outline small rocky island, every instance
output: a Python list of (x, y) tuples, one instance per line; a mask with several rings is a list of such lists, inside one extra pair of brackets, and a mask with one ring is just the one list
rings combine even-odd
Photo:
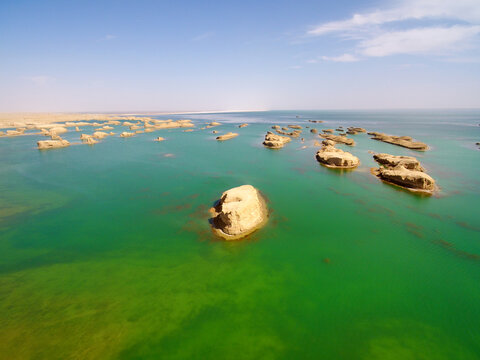
[(245, 237), (261, 227), (268, 221), (268, 212), (265, 200), (257, 189), (250, 185), (244, 185), (227, 190), (222, 194), (220, 199), (214, 207), (210, 209), (212, 215), (211, 222), (212, 228), (215, 234), (226, 240), (236, 240)]
[(375, 162), (376, 161), (383, 166), (372, 170), (372, 173), (380, 179), (384, 181), (401, 187), (411, 191), (418, 192), (432, 193), (435, 188), (435, 181), (432, 177), (425, 173), (423, 168), (420, 163), (416, 158), (407, 156), (396, 156), (388, 154), (378, 154), (374, 155)]
[(422, 142), (413, 141), (413, 139), (409, 136), (396, 136), (388, 135), (383, 133), (375, 132), (369, 132), (368, 135), (373, 135), (372, 139), (396, 145), (415, 150), (422, 151), (428, 150), (428, 145)]
[(238, 136), (238, 133), (229, 132), (223, 135), (219, 135), (221, 136), (216, 137), (216, 140), (221, 141), (223, 141), (231, 139)]
[(355, 146), (355, 142), (354, 140), (342, 135), (337, 135), (329, 134), (323, 133), (325, 134), (319, 134), (319, 136), (325, 139), (330, 140), (336, 143), (342, 143), (351, 146)]
[(263, 145), (269, 148), (276, 149), (280, 149), (287, 143), (291, 141), (290, 137), (277, 135), (269, 131), (266, 133)]
[(330, 168), (348, 169), (352, 169), (358, 166), (360, 162), (358, 158), (350, 153), (337, 148), (333, 144), (330, 140), (325, 140), (322, 147), (316, 154), (316, 159), (323, 165)]

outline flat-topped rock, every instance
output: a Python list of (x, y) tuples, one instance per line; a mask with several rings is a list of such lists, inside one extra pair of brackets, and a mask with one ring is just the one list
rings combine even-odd
[(243, 128), (249, 125), (250, 124), (244, 123), (242, 124), (241, 124), (237, 127), (242, 128)]
[(237, 133), (230, 132), (223, 135), (219, 135), (221, 136), (216, 137), (216, 140), (221, 141), (223, 141), (231, 139), (238, 136), (238, 133)]
[(273, 149), (277, 149), (281, 148), (287, 143), (291, 141), (290, 137), (277, 135), (269, 131), (268, 131), (265, 137), (263, 144), (265, 146)]
[(296, 129), (302, 129), (302, 126), (298, 125), (288, 125), (289, 128)]
[(393, 168), (385, 168), (381, 167), (377, 169), (373, 170), (373, 172), (376, 176), (385, 181), (413, 191), (417, 191), (432, 192), (435, 188), (435, 182), (433, 178), (424, 172), (415, 170), (410, 170), (406, 168), (402, 165), (399, 165)]
[(67, 140), (63, 140), (61, 139), (59, 140), (46, 140), (38, 141), (37, 144), (39, 150), (52, 149), (57, 148), (61, 148), (65, 147), (70, 146), (70, 144)]
[(111, 135), (105, 132), (99, 131), (95, 131), (92, 136), (97, 139), (103, 139), (108, 136), (109, 136)]
[(227, 240), (236, 240), (244, 237), (250, 234), (265, 224), (268, 219), (268, 212), (265, 200), (257, 189), (250, 185), (243, 185), (225, 191), (214, 208), (210, 209), (212, 216), (211, 222), (214, 233), (219, 236)]
[(411, 170), (424, 171), (423, 167), (421, 166), (419, 161), (415, 157), (407, 156), (397, 156), (384, 153), (381, 153), (373, 155), (374, 160), (380, 164), (391, 168), (401, 165), (407, 169)]
[(347, 130), (347, 134), (349, 131), (354, 133), (356, 134), (357, 133), (366, 133), (366, 129), (358, 127), (348, 127)]
[(316, 134), (318, 133), (318, 130), (313, 128), (310, 130), (311, 133)]
[(422, 142), (415, 141), (409, 136), (396, 136), (388, 135), (383, 133), (375, 132), (369, 132), (368, 135), (373, 135), (372, 139), (392, 144), (396, 145), (415, 150), (422, 151), (428, 150), (428, 145)]
[(290, 136), (296, 138), (300, 136), (302, 132), (302, 130), (299, 130), (297, 129), (290, 132), (288, 132), (277, 129), (276, 131), (278, 134)]
[(131, 132), (122, 132), (120, 135), (120, 137), (126, 138), (127, 137), (131, 137), (135, 135), (135, 133)]
[(166, 140), (162, 137), (157, 137), (157, 138), (153, 140), (159, 142)]
[(330, 140), (336, 143), (342, 143), (351, 146), (355, 146), (355, 142), (354, 140), (342, 135), (324, 134), (319, 134), (319, 136), (325, 139)]
[(309, 122), (314, 123), (322, 123), (325, 121), (321, 120), (308, 120)]
[(350, 153), (337, 148), (331, 145), (324, 145), (321, 149), (317, 151), (316, 155), (316, 159), (323, 165), (330, 168), (335, 168), (350, 169), (354, 168), (358, 166), (360, 162), (358, 158)]
[(213, 126), (218, 126), (222, 124), (218, 122), (212, 122), (208, 124), (211, 128)]
[(323, 129), (322, 132), (325, 133), (332, 133), (335, 131), (332, 129)]

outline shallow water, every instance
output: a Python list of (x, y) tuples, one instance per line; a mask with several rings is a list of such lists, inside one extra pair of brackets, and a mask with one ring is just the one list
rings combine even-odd
[[(0, 355), (4, 359), (222, 359), (480, 359), (480, 188), (479, 151), (474, 143), (480, 141), (480, 111), (459, 111), (409, 111), (383, 112), (297, 111), (187, 115), (173, 117), (194, 119), (198, 129), (207, 121), (221, 121), (220, 132), (236, 131), (240, 137), (217, 143), (211, 129), (185, 133), (179, 129), (163, 130), (126, 139), (111, 137), (93, 146), (80, 145), (40, 152), (35, 147), (38, 135), (0, 139)], [(369, 139), (367, 134), (355, 134), (356, 147), (341, 146), (359, 157), (362, 165), (354, 171), (336, 171), (320, 166), (315, 159), (314, 136), (304, 129), (305, 144), (296, 139), (277, 152), (260, 145), (271, 124), (295, 124), (317, 129), (356, 126), (397, 135), (410, 135), (432, 147), (428, 152), (418, 152)], [(272, 214), (267, 226), (243, 241), (225, 242), (214, 238), (208, 226), (208, 209), (225, 189), (248, 183), (258, 187), (267, 198)], [(418, 196), (379, 181), (369, 173), (375, 164), (369, 151), (416, 156), (439, 185), (439, 192), (432, 197)], [(64, 138), (78, 142), (79, 133), (69, 132)], [(325, 120), (325, 124), (309, 124), (306, 119)], [(160, 143), (152, 141), (158, 135), (168, 139)], [(244, 121), (251, 124), (244, 129), (235, 127)]]

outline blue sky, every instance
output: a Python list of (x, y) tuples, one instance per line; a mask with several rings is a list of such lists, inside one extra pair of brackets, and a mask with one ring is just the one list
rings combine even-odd
[(480, 107), (480, 0), (336, 1), (105, 1), (1, 0), (0, 5), (0, 111), (161, 111), (251, 109), (351, 109), (467, 107)]

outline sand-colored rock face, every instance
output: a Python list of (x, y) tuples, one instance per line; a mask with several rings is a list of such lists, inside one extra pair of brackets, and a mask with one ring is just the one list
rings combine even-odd
[(157, 137), (154, 141), (160, 142), (166, 140), (162, 137)]
[(374, 160), (380, 164), (385, 166), (391, 168), (401, 165), (407, 169), (410, 170), (424, 171), (420, 163), (415, 157), (407, 156), (398, 156), (382, 153), (373, 155)]
[[(302, 131), (303, 130), (300, 130), (296, 129), (290, 132), (285, 131), (278, 129), (276, 130), (278, 134), (290, 136), (294, 138), (298, 138), (301, 135)], [(281, 128), (283, 129), (287, 129), (288, 131), (288, 128)]]
[(61, 148), (69, 146), (71, 144), (66, 140), (45, 140), (41, 141), (37, 142), (38, 149), (43, 150), (48, 149)]
[(108, 136), (111, 134), (109, 134), (101, 131), (97, 131), (93, 133), (92, 137), (96, 138), (97, 139), (103, 139)]
[(383, 133), (375, 132), (369, 132), (368, 135), (373, 135), (372, 139), (400, 146), (411, 149), (420, 151), (424, 151), (428, 150), (428, 145), (424, 143), (420, 142), (413, 141), (412, 137), (406, 136), (396, 136), (388, 135)]
[(223, 135), (221, 135), (217, 137), (216, 136), (216, 140), (221, 141), (223, 141), (231, 139), (238, 136), (238, 133), (234, 133), (230, 132)]
[(6, 136), (15, 136), (24, 135), (24, 133), (26, 129), (24, 128), (18, 128), (15, 130), (7, 130), (6, 132)]
[(359, 159), (355, 156), (348, 152), (338, 149), (331, 145), (324, 145), (316, 154), (316, 159), (323, 165), (327, 167), (334, 168), (350, 169), (359, 166)]
[(336, 143), (342, 143), (350, 146), (354, 146), (355, 145), (355, 141), (354, 140), (341, 135), (325, 134), (319, 134), (319, 136), (325, 139), (330, 140)]
[(97, 143), (99, 142), (92, 137), (93, 136), (88, 136), (87, 138), (83, 139), (82, 138), (83, 143), (90, 145), (92, 145)]
[(288, 125), (289, 128), (296, 129), (302, 129), (302, 126), (298, 125)]
[(250, 124), (244, 123), (242, 124), (241, 124), (237, 127), (242, 128), (247, 126)]
[(50, 129), (50, 133), (52, 134), (54, 133), (58, 135), (59, 134), (65, 133), (68, 132), (68, 129), (64, 127), (59, 126), (55, 126), (57, 127), (54, 127)]
[(135, 133), (129, 132), (122, 132), (120, 135), (120, 137), (126, 138), (127, 137), (131, 137), (135, 135)]
[(277, 135), (269, 131), (268, 131), (265, 137), (263, 144), (265, 146), (273, 149), (277, 149), (281, 148), (287, 143), (291, 141), (290, 137)]
[(209, 127), (216, 126), (218, 126), (222, 124), (218, 122), (212, 122), (208, 124)]
[(431, 192), (435, 189), (435, 181), (432, 177), (425, 173), (423, 168), (420, 163), (415, 157), (405, 156), (396, 156), (388, 154), (375, 154), (373, 157), (378, 163), (382, 165), (380, 168), (372, 169), (372, 173), (383, 181), (405, 188), (412, 191)]
[(212, 217), (211, 222), (214, 233), (227, 240), (235, 240), (247, 236), (265, 224), (268, 219), (268, 213), (265, 201), (259, 191), (251, 185), (244, 185), (225, 191), (222, 195), (216, 206), (211, 209)]
[(325, 133), (332, 133), (335, 131), (332, 129), (323, 129), (322, 132)]
[(358, 133), (366, 133), (366, 130), (364, 128), (356, 127), (348, 127), (346, 133), (349, 134), (354, 135)]
[(427, 174), (421, 171), (406, 169), (403, 165), (399, 165), (393, 168), (384, 168), (382, 167), (374, 170), (374, 174), (383, 180), (387, 182), (392, 183), (411, 190), (432, 192), (435, 188), (435, 182), (433, 178)]
[(310, 130), (311, 133), (316, 134), (318, 133), (318, 130), (313, 128)]

